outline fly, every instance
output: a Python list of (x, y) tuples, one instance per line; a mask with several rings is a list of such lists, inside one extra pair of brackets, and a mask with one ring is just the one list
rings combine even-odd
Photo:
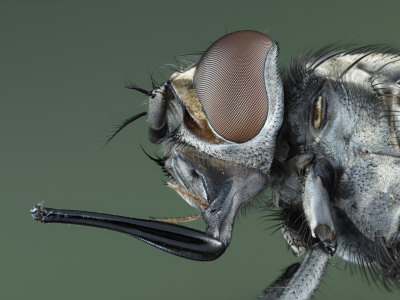
[[(149, 96), (148, 111), (132, 117), (122, 125), (120, 130), (139, 117), (147, 115), (150, 142), (163, 144), (165, 157), (156, 160), (170, 178), (169, 185), (190, 205), (197, 209), (199, 215), (186, 218), (145, 220), (91, 212), (55, 209), (36, 205), (31, 211), (33, 218), (44, 223), (66, 223), (100, 227), (128, 234), (164, 251), (189, 259), (205, 261), (217, 259), (230, 244), (233, 226), (238, 210), (268, 188), (272, 189), (272, 201), (279, 211), (278, 216), (282, 233), (294, 255), (303, 257), (303, 261), (292, 265), (260, 295), (260, 299), (309, 299), (318, 287), (331, 258), (336, 255), (349, 262), (370, 270), (373, 277), (387, 286), (400, 284), (400, 151), (399, 147), (400, 93), (400, 56), (385, 49), (376, 47), (361, 47), (327, 48), (299, 59), (281, 73), (277, 69), (277, 45), (265, 34), (249, 30), (230, 33), (217, 40), (204, 53), (198, 62), (173, 74), (167, 82), (150, 92), (135, 86), (130, 87)], [(201, 217), (206, 225), (205, 233), (178, 224)]]

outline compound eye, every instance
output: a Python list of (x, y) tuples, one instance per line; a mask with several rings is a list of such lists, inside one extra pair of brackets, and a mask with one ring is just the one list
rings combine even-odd
[(238, 31), (224, 36), (212, 44), (202, 56), (196, 68), (193, 81), (195, 90), (211, 127), (222, 137), (227, 140), (238, 143), (246, 142), (256, 136), (263, 126), (266, 120), (268, 112), (268, 102), (264, 80), (264, 66), (269, 51), (273, 44), (269, 37), (256, 31)]

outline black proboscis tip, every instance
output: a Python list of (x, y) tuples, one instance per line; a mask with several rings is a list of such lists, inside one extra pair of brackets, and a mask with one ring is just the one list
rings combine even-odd
[(30, 211), (34, 219), (43, 223), (58, 223), (75, 224), (102, 228), (116, 231), (130, 235), (142, 241), (162, 250), (175, 255), (194, 260), (203, 261), (213, 260), (219, 257), (225, 250), (226, 246), (220, 241), (200, 231), (187, 227), (159, 221), (139, 219), (86, 211), (70, 210), (48, 208), (38, 204), (33, 207)]

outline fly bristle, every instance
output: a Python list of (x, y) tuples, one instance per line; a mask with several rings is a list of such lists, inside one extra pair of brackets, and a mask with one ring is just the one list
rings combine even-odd
[(152, 95), (152, 91), (150, 91), (140, 87), (134, 83), (130, 81), (125, 84), (125, 88), (126, 88), (138, 91), (148, 96), (151, 96)]
[(141, 146), (141, 148), (144, 153), (148, 158), (154, 162), (159, 166), (161, 167), (162, 171), (163, 172), (165, 176), (170, 177), (172, 177), (171, 176), (168, 171), (165, 167), (165, 164), (166, 158), (159, 157), (158, 155), (152, 156)]
[(104, 146), (107, 144), (115, 137), (127, 126), (136, 120), (148, 114), (146, 113), (148, 112), (142, 112), (140, 113), (135, 115), (125, 120), (118, 126), (116, 131), (110, 136), (104, 144)]

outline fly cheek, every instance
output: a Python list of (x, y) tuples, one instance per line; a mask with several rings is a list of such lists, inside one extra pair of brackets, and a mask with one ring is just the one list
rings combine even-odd
[(266, 92), (264, 71), (266, 59), (273, 43), (266, 35), (253, 31), (239, 31), (226, 35), (215, 42), (208, 48), (201, 58), (196, 68), (193, 79), (194, 88), (209, 125), (218, 136), (227, 141), (238, 143), (247, 142), (258, 134), (266, 121), (268, 113), (268, 101)]

